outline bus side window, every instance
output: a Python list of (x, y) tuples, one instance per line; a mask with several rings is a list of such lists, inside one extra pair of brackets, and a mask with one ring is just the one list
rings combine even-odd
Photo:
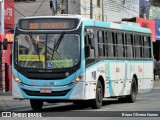
[(148, 45), (149, 47), (149, 58), (152, 58), (152, 52), (151, 45), (152, 39), (151, 41), (151, 36), (148, 36), (147, 39), (149, 43)]
[(143, 49), (143, 57), (146, 58), (151, 58), (151, 51), (150, 40), (148, 36), (143, 36), (143, 40), (144, 44)]
[(139, 35), (135, 35), (135, 42), (134, 40), (135, 46), (135, 57), (139, 59), (140, 58), (142, 58), (142, 43), (141, 36)]
[(99, 57), (104, 57), (104, 52), (105, 54), (104, 49), (104, 32), (102, 31), (98, 31), (98, 45)]
[(126, 35), (125, 33), (126, 41), (126, 57), (129, 58), (133, 58), (133, 52), (134, 54), (133, 45), (133, 35), (128, 33)]
[(104, 48), (105, 46), (104, 50), (105, 48), (105, 57), (108, 57), (108, 43), (107, 45), (108, 41), (108, 35), (106, 30), (105, 32), (105, 36), (104, 37), (105, 39), (104, 44), (105, 42)]
[(118, 58), (122, 58), (125, 57), (124, 54), (125, 56), (124, 51), (124, 47), (123, 49), (124, 42), (123, 37), (123, 33), (118, 33), (116, 34), (117, 36), (117, 46), (116, 44), (117, 50), (117, 56)]
[(107, 34), (107, 47), (108, 53), (107, 51), (108, 55), (106, 56), (111, 57), (115, 57), (115, 52), (114, 45), (115, 47), (114, 36), (114, 32), (112, 32), (108, 31)]

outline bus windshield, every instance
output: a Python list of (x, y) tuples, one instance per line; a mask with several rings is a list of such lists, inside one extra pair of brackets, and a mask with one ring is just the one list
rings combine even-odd
[(16, 35), (15, 40), (15, 50), (16, 52), (15, 57), (15, 61), (17, 65), (24, 68), (47, 69), (66, 68), (73, 67), (79, 63), (80, 59), (80, 38), (78, 34), (68, 34), (61, 32), (63, 33), (55, 34), (38, 34), (40, 33), (34, 34), (31, 33), (27, 34), (20, 34)]

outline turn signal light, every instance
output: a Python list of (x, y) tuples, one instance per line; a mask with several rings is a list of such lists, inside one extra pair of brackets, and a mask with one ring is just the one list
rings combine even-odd
[(19, 83), (22, 82), (19, 78), (13, 75), (13, 79), (17, 82)]

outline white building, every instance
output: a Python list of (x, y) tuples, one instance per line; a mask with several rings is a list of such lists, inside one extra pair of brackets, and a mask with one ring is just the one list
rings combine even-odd
[(139, 0), (103, 0), (104, 10), (103, 9), (104, 13), (104, 20), (107, 21), (118, 22), (122, 20), (122, 18), (126, 18), (139, 17)]
[[(90, 14), (91, 6), (90, 1), (91, 3), (91, 0), (68, 0), (68, 13), (71, 14), (78, 14), (84, 17), (89, 18), (91, 17)], [(98, 20), (102, 20), (103, 19), (102, 15), (103, 17), (102, 8), (103, 8), (102, 4), (102, 0), (92, 0), (92, 15), (92, 19)]]

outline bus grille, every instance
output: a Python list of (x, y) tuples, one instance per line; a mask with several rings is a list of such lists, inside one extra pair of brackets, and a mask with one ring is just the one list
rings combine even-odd
[(40, 93), (40, 91), (32, 91), (24, 89), (22, 89), (27, 95), (32, 96), (65, 96), (71, 89), (66, 90), (62, 91), (52, 91), (52, 93)]

